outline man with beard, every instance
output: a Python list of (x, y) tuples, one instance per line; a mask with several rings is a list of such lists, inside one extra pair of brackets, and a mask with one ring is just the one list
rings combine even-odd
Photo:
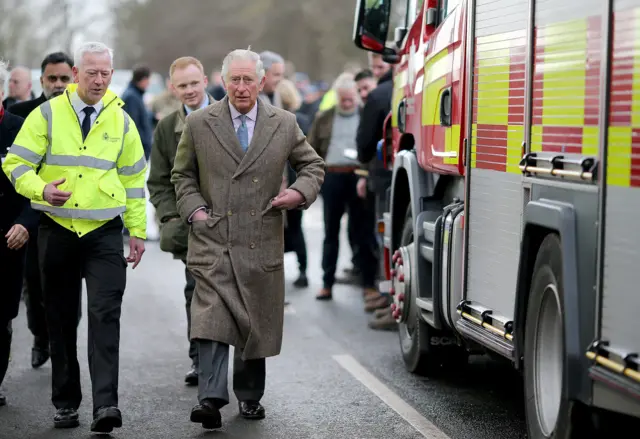
[[(38, 368), (45, 364), (49, 358), (49, 336), (45, 319), (44, 303), (42, 293), (40, 271), (38, 261), (37, 227), (33, 230), (29, 230), (30, 238), (27, 245), (27, 260), (25, 268), (25, 288), (24, 292), (28, 326), (34, 337), (31, 359), (32, 368)], [(42, 94), (37, 98), (15, 104), (9, 108), (9, 112), (24, 119), (35, 109), (48, 100), (62, 94), (67, 86), (73, 79), (72, 69), (73, 61), (70, 56), (62, 52), (55, 52), (47, 55), (42, 62), (40, 82), (43, 90)], [(78, 312), (78, 322), (81, 312), (79, 307)], [(81, 289), (77, 293), (81, 295)]]

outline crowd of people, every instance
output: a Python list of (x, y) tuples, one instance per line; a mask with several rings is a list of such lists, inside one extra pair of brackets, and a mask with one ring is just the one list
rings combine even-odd
[[(92, 432), (109, 432), (123, 424), (118, 406), (119, 322), (128, 266), (137, 267), (144, 253), (147, 225), (146, 188), (160, 226), (159, 247), (185, 264), (185, 303), (191, 364), (184, 381), (198, 388), (198, 401), (189, 418), (207, 428), (221, 427), (220, 408), (228, 404), (227, 375), (229, 346), (235, 347), (233, 385), (242, 417), (262, 420), (266, 411), (260, 403), (265, 386), (265, 359), (280, 353), (285, 302), (284, 252), (296, 252), (299, 271), (293, 287), (309, 287), (307, 254), (302, 218), (305, 210), (320, 196), (323, 202), (324, 238), (322, 254), (323, 284), (315, 299), (331, 300), (337, 272), (341, 219), (348, 214), (348, 242), (353, 255), (350, 273), (361, 285), (365, 311), (374, 313), (371, 329), (396, 329), (388, 296), (378, 292), (380, 258), (376, 222), (382, 211), (389, 174), (374, 158), (391, 102), (391, 69), (380, 56), (371, 54), (368, 67), (347, 66), (328, 90), (297, 71), (280, 54), (270, 51), (233, 50), (209, 79), (201, 62), (192, 56), (179, 57), (168, 67), (167, 92), (157, 97), (147, 109), (143, 97), (152, 73), (145, 65), (134, 67), (130, 84), (120, 97), (108, 89), (113, 69), (113, 51), (101, 43), (84, 43), (72, 57), (62, 52), (47, 54), (41, 65), (42, 96), (32, 96), (28, 69), (0, 64), (0, 147), (3, 173), (0, 177), (0, 266), (5, 291), (0, 308), (0, 385), (8, 368), (13, 319), (18, 315), (20, 296), (24, 297), (29, 329), (33, 335), (31, 366), (38, 369), (51, 358), (54, 427), (69, 428), (79, 426), (78, 408), (82, 400), (76, 342), (78, 324), (82, 316), (82, 279), (86, 282), (88, 330), (93, 411)], [(9, 82), (9, 95), (4, 99), (4, 83)], [(123, 233), (130, 251), (124, 256)], [(357, 176), (364, 167), (369, 177)]]

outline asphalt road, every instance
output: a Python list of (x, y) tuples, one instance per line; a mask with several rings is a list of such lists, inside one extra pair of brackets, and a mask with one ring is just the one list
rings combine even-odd
[[(337, 285), (332, 302), (316, 302), (313, 297), (322, 284), (320, 266), (322, 242), (321, 207), (319, 203), (305, 214), (305, 228), (310, 258), (309, 275), (311, 286), (305, 290), (288, 289), (283, 351), (280, 356), (267, 360), (267, 389), (263, 401), (268, 417), (261, 421), (248, 421), (238, 417), (236, 400), (223, 409), (223, 429), (216, 431), (207, 431), (189, 421), (189, 411), (196, 402), (196, 389), (184, 386), (183, 377), (189, 365), (183, 292), (183, 265), (160, 251), (156, 243), (149, 242), (142, 264), (134, 271), (130, 270), (122, 317), (120, 380), (120, 407), (123, 412), (124, 426), (113, 433), (113, 437), (137, 439), (229, 438), (248, 439), (307, 439), (409, 439), (426, 437), (432, 439), (525, 439), (522, 381), (508, 366), (487, 358), (472, 358), (468, 367), (456, 377), (424, 378), (406, 373), (399, 352), (397, 332), (377, 332), (368, 329), (359, 289), (349, 284)], [(31, 336), (27, 328), (23, 308), (15, 322), (12, 361), (3, 388), (9, 400), (8, 406), (0, 408), (0, 439), (44, 439), (92, 437), (89, 429), (91, 412), (89, 375), (86, 360), (86, 318), (82, 320), (78, 339), (84, 398), (80, 411), (81, 426), (73, 430), (55, 430), (52, 426), (53, 407), (50, 402), (50, 362), (36, 371), (30, 367)], [(297, 264), (293, 253), (285, 257), (288, 286), (297, 277)], [(348, 246), (341, 248), (341, 268), (347, 267), (350, 257)]]

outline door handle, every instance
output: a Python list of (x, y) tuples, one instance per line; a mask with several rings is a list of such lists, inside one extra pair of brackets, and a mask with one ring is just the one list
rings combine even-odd
[(451, 127), (452, 98), (452, 91), (450, 86), (444, 90), (442, 92), (440, 100), (440, 125), (442, 126)]

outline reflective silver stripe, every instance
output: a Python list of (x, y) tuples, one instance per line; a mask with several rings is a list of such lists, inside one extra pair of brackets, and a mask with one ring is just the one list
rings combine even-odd
[(38, 166), (42, 160), (43, 156), (40, 155), (24, 147), (17, 144), (13, 144), (9, 149), (9, 153), (12, 153), (29, 162), (36, 166)]
[(118, 174), (122, 175), (129, 176), (137, 174), (142, 171), (143, 171), (146, 165), (146, 161), (144, 155), (133, 165), (129, 166), (125, 166), (118, 168)]
[(145, 198), (145, 192), (144, 188), (127, 188), (126, 190), (126, 194), (127, 198)]
[(14, 186), (15, 186), (16, 182), (16, 180), (26, 173), (27, 172), (32, 170), (32, 168), (27, 165), (22, 164), (22, 165), (17, 166), (14, 170), (11, 171), (11, 181)]
[(117, 158), (117, 160), (119, 160), (121, 155), (122, 155), (124, 148), (126, 134), (128, 133), (129, 129), (130, 119), (128, 115), (124, 109), (122, 109), (122, 113), (124, 118), (124, 126), (122, 140), (121, 144), (121, 148)]
[(108, 160), (93, 157), (85, 156), (55, 155), (49, 155), (46, 161), (47, 165), (68, 166), (80, 166), (102, 170), (110, 170), (116, 168), (116, 163)]
[(31, 205), (33, 209), (49, 213), (58, 217), (65, 218), (95, 220), (109, 220), (114, 218), (122, 213), (127, 209), (124, 206), (120, 207), (101, 209), (75, 209), (38, 204), (32, 202)]
[(39, 106), (42, 115), (47, 122), (47, 130), (48, 146), (49, 148), (47, 152), (50, 153), (50, 149), (52, 136), (52, 113), (50, 101), (46, 101)]

